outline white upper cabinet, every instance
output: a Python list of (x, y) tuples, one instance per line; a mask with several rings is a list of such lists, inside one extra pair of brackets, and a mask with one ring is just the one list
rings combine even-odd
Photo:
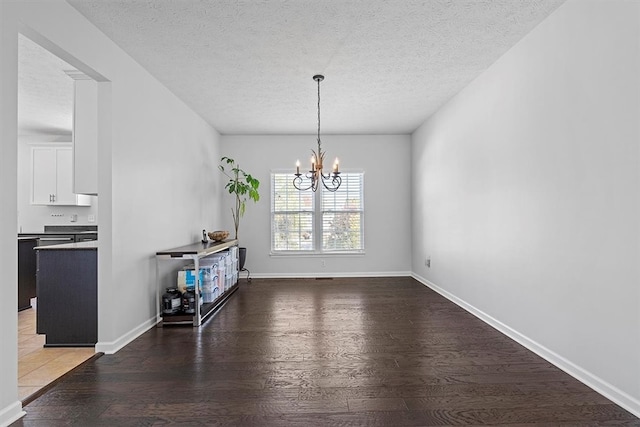
[(68, 73), (74, 80), (73, 142), (73, 191), (78, 194), (97, 195), (98, 191), (97, 179), (98, 159), (97, 151), (98, 143), (98, 84), (81, 73), (74, 75)]
[(31, 152), (32, 163), (31, 161), (32, 171), (32, 189), (31, 200), (32, 204), (39, 204), (43, 205), (52, 204), (54, 200), (54, 196), (57, 192), (57, 180), (56, 176), (57, 162), (56, 157), (57, 153), (55, 148), (33, 147)]
[(69, 144), (57, 146), (34, 146), (31, 151), (32, 181), (31, 203), (35, 205), (65, 205), (90, 206), (91, 202), (89, 195), (79, 195), (73, 193), (73, 147)]

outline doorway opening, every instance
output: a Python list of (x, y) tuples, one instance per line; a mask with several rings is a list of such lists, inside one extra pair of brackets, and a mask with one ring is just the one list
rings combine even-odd
[[(18, 123), (17, 230), (19, 242), (36, 237), (30, 252), (33, 256), (33, 246), (65, 242), (60, 240), (63, 234), (70, 235), (73, 242), (78, 241), (76, 230), (81, 227), (98, 229), (97, 166), (91, 166), (96, 176), (94, 193), (76, 189), (77, 169), (75, 165), (77, 152), (74, 137), (77, 126), (76, 81), (81, 74), (80, 80), (96, 82), (46, 47), (52, 44), (26, 29), (27, 35), (18, 33)], [(38, 299), (36, 286), (21, 295), (22, 271), (19, 267), (18, 294), (22, 296), (18, 302), (18, 381), (19, 399), (25, 404), (62, 376), (87, 360), (96, 356), (94, 347), (45, 347), (46, 335), (38, 334)], [(26, 274), (35, 284), (36, 264), (31, 263)], [(97, 165), (97, 146), (93, 154)], [(51, 231), (51, 227), (58, 227), (64, 230)], [(92, 240), (97, 239), (97, 232), (90, 236)], [(21, 264), (20, 252), (17, 261)], [(95, 109), (97, 116), (97, 98)]]

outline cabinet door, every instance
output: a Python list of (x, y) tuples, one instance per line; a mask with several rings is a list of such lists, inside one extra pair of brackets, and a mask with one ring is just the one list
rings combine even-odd
[(84, 195), (77, 195), (73, 193), (73, 151), (71, 145), (66, 146), (38, 147), (32, 147), (32, 180), (31, 203), (37, 205), (67, 205), (90, 206), (91, 202), (90, 196)]
[(73, 153), (71, 148), (65, 148), (56, 148), (56, 194), (54, 204), (61, 205), (76, 205), (76, 196), (72, 191), (73, 185), (73, 181), (72, 177), (73, 173)]
[(56, 192), (56, 147), (34, 147), (32, 150), (32, 204), (40, 204), (45, 205), (52, 204), (54, 196)]

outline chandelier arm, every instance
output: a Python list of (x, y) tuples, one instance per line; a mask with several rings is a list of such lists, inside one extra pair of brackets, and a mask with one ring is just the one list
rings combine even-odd
[[(310, 185), (306, 187), (301, 187), (302, 183), (303, 179), (302, 179), (300, 174), (294, 174), (296, 175), (294, 179), (293, 180), (293, 185), (297, 190), (301, 191), (305, 191), (311, 189), (313, 186), (313, 179)], [(308, 180), (308, 177), (304, 177), (307, 178)]]
[(323, 174), (322, 178), (322, 183), (325, 189), (331, 192), (333, 192), (337, 191), (341, 184), (342, 180), (339, 174), (334, 174), (333, 178), (331, 180), (330, 186), (327, 182), (330, 176), (330, 175), (325, 178)]
[(327, 180), (331, 178), (333, 179), (331, 180), (337, 180), (337, 178), (340, 178), (340, 182), (341, 180), (340, 176), (341, 172), (330, 172), (326, 174), (322, 173), (321, 174), (323, 179)]

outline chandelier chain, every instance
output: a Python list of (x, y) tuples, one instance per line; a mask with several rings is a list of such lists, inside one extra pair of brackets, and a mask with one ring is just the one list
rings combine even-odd
[(317, 135), (318, 146), (320, 147), (321, 142), (320, 135), (320, 81), (322, 80), (318, 79), (317, 81), (318, 91), (318, 137)]
[(337, 157), (333, 166), (333, 170), (326, 173), (323, 172), (323, 162), (325, 153), (322, 152), (320, 135), (321, 129), (321, 114), (320, 107), (321, 103), (320, 88), (320, 82), (324, 79), (324, 75), (314, 75), (313, 78), (317, 83), (317, 106), (318, 110), (317, 115), (318, 120), (317, 135), (317, 152), (312, 150), (313, 154), (311, 161), (311, 169), (306, 173), (300, 173), (300, 165), (298, 161), (296, 164), (296, 173), (294, 174), (293, 185), (297, 190), (302, 191), (311, 190), (315, 192), (319, 187), (320, 183), (328, 191), (333, 192), (337, 191), (342, 182)]

